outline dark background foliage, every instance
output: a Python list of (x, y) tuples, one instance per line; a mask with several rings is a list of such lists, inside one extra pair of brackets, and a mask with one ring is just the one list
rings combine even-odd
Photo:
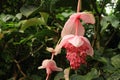
[[(22, 0), (1, 0), (0, 3), (0, 79), (3, 80), (45, 80), (46, 74), (45, 70), (39, 70), (37, 69), (41, 64), (43, 60), (47, 58), (49, 59), (51, 57), (51, 53), (46, 50), (47, 47), (52, 47), (54, 48), (56, 44), (60, 37), (60, 34), (65, 22), (72, 13), (76, 12), (76, 10), (77, 0)], [(90, 41), (94, 49), (94, 56), (92, 57), (87, 56), (87, 65), (82, 65), (77, 71), (71, 70), (70, 71), (70, 80), (119, 80), (120, 78), (120, 0), (118, 0), (115, 7), (114, 8), (115, 3), (111, 2), (111, 0), (82, 0), (82, 10), (80, 11), (89, 11), (93, 13), (95, 17), (96, 21), (95, 25), (84, 24), (86, 30), (86, 34), (85, 35)], [(59, 67), (61, 67), (64, 69), (69, 67), (69, 63), (66, 59), (66, 55), (64, 49), (63, 49), (61, 53), (62, 54), (56, 55), (54, 59)], [(51, 75), (50, 80), (64, 80), (63, 72), (53, 72)], [(111, 8), (112, 6), (112, 11), (108, 14), (105, 9), (108, 4)]]

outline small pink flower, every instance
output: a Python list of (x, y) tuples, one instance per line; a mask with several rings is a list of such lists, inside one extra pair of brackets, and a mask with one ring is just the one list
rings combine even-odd
[[(78, 29), (78, 34), (79, 36), (83, 36), (85, 31), (83, 25), (82, 27), (82, 22), (81, 24), (80, 19), (84, 21), (85, 23), (89, 23), (94, 24), (95, 23), (95, 19), (93, 15), (91, 13), (85, 12), (79, 12), (81, 13), (76, 13), (72, 14), (65, 24), (63, 29), (61, 33), (61, 35), (62, 39), (65, 35), (74, 34), (76, 33), (76, 27), (75, 29), (76, 25), (79, 26), (78, 27), (77, 31)], [(76, 21), (78, 21), (78, 23), (76, 24)]]
[(85, 64), (86, 62), (86, 56), (88, 55), (93, 56), (93, 48), (92, 48), (88, 39), (82, 36), (72, 35), (68, 35), (64, 36), (59, 45), (60, 47), (58, 48), (62, 48), (62, 47), (66, 49), (67, 53), (66, 58), (70, 61), (70, 65), (72, 69), (78, 69), (79, 68), (81, 64)]
[(46, 68), (46, 71), (47, 75), (46, 80), (48, 80), (49, 76), (52, 72), (53, 71), (62, 71), (62, 68), (57, 67), (55, 61), (50, 59), (46, 59), (42, 62), (42, 66), (38, 67), (38, 69), (42, 69)]

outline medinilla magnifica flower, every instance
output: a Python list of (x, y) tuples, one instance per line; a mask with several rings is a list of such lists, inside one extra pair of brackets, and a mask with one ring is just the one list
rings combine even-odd
[(72, 69), (78, 69), (79, 68), (81, 64), (85, 64), (86, 62), (86, 56), (88, 55), (93, 56), (93, 48), (92, 48), (88, 39), (82, 36), (72, 35), (73, 34), (64, 36), (59, 45), (59, 48), (63, 48), (62, 47), (66, 49), (67, 52), (66, 57), (70, 62), (70, 65)]
[(81, 64), (85, 64), (86, 62), (86, 56), (88, 55), (93, 56), (93, 48), (92, 48), (90, 43), (88, 39), (84, 37), (84, 34), (85, 30), (80, 21), (80, 19), (84, 21), (85, 23), (89, 23), (94, 24), (95, 22), (94, 16), (92, 14), (85, 12), (80, 12), (82, 13), (78, 13), (72, 14), (65, 24), (61, 34), (62, 39), (59, 45), (58, 44), (56, 49), (55, 47), (56, 54), (55, 52), (56, 55), (59, 51), (60, 53), (60, 50), (62, 47), (65, 48), (67, 52), (66, 57), (70, 62), (70, 65), (72, 69), (77, 69), (79, 68)]
[(38, 69), (44, 69), (45, 67), (47, 75), (46, 80), (48, 80), (49, 76), (52, 72), (53, 71), (62, 71), (62, 68), (57, 67), (55, 61), (51, 59), (46, 59), (42, 62), (42, 66), (38, 67)]

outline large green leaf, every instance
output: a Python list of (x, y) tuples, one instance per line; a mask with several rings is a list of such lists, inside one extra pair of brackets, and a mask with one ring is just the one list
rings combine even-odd
[(24, 30), (31, 26), (37, 26), (35, 25), (43, 24), (41, 20), (39, 19), (41, 18), (30, 18), (32, 19), (24, 20), (23, 20), (18, 23), (22, 25), (21, 26), (20, 32), (24, 32)]
[(16, 13), (16, 17), (20, 20), (22, 17), (22, 13), (18, 13), (17, 15)]
[(120, 80), (120, 69), (117, 69), (119, 70), (112, 72), (114, 73), (110, 75), (107, 79), (108, 80)]
[(111, 23), (114, 28), (118, 28), (119, 26), (120, 21), (118, 19), (115, 15), (111, 15), (110, 17), (109, 15), (110, 19), (109, 19)]
[(6, 14), (8, 15), (2, 14), (0, 16), (0, 20), (4, 22), (7, 22), (9, 20), (13, 20), (15, 17), (12, 15)]
[(32, 14), (36, 12), (39, 8), (40, 7), (37, 7), (29, 5), (23, 5), (25, 6), (21, 7), (20, 11), (24, 16), (28, 17)]
[(44, 12), (40, 12), (41, 18), (42, 21), (43, 19), (44, 24), (47, 24), (47, 19), (48, 21), (49, 14)]
[(120, 68), (120, 54), (116, 55), (111, 58), (111, 62), (114, 67), (116, 68)]
[(118, 28), (120, 23), (119, 19), (114, 15), (111, 15), (103, 17), (103, 20), (102, 18), (100, 25), (101, 23), (102, 28), (101, 31), (102, 32), (108, 28), (109, 26), (107, 25), (111, 24), (114, 28)]
[(101, 32), (101, 33), (105, 31), (110, 23), (107, 22), (107, 17), (104, 17), (101, 21), (101, 23), (100, 23), (102, 27)]
[(90, 72), (85, 75), (76, 75), (76, 74), (71, 76), (70, 79), (71, 80), (91, 80), (95, 78), (99, 77), (99, 72), (94, 68), (92, 68)]

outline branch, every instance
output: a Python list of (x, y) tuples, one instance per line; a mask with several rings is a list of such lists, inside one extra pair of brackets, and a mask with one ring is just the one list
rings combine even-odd
[(97, 6), (95, 2), (97, 1), (95, 0), (90, 0), (91, 3), (93, 8), (98, 15), (100, 15), (99, 10), (98, 12)]
[(110, 42), (115, 34), (115, 31), (114, 31), (108, 40), (105, 44), (106, 47)]
[(107, 0), (103, 1), (103, 3), (100, 14), (102, 14), (106, 5), (106, 1)]
[(44, 45), (39, 46), (35, 51), (31, 51), (29, 55), (25, 57), (18, 61), (18, 63), (19, 63), (25, 60), (30, 57), (30, 54), (33, 54), (40, 50), (43, 46)]
[(22, 70), (20, 65), (18, 61), (14, 59), (14, 63), (15, 62), (18, 69), (23, 76), (26, 77), (26, 75)]

